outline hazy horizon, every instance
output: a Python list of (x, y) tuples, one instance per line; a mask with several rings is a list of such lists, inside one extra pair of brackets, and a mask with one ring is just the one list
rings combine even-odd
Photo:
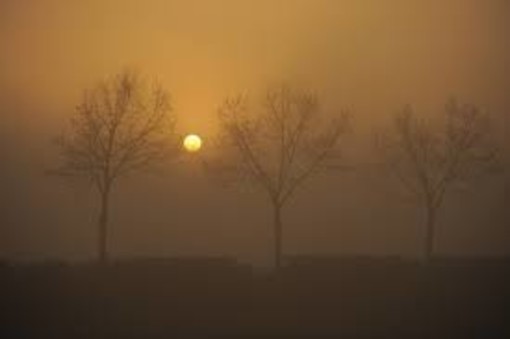
[[(80, 259), (95, 257), (97, 200), (92, 189), (47, 176), (44, 171), (56, 164), (56, 151), (50, 140), (65, 129), (85, 90), (128, 66), (139, 70), (144, 75), (157, 78), (171, 94), (180, 133), (199, 133), (204, 139), (203, 153), (216, 132), (216, 110), (227, 96), (244, 92), (255, 98), (268, 85), (286, 83), (317, 91), (324, 116), (347, 108), (355, 117), (348, 153), (350, 162), (364, 166), (371, 162), (369, 150), (371, 131), (391, 122), (391, 115), (409, 103), (423, 116), (439, 114), (450, 97), (475, 105), (492, 115), (498, 140), (505, 140), (503, 154), (508, 154), (508, 116), (510, 109), (510, 2), (504, 0), (392, 1), (279, 0), (244, 1), (228, 0), (123, 1), (5, 0), (0, 2), (0, 204), (0, 257), (26, 260), (47, 258)], [(112, 256), (231, 256), (257, 263), (270, 261), (272, 245), (271, 209), (263, 195), (251, 189), (226, 189), (206, 178), (198, 161), (183, 161), (164, 170), (126, 179), (113, 194), (111, 228)], [(388, 196), (387, 188), (372, 183), (361, 170), (344, 174), (328, 173), (312, 180), (284, 210), (284, 254), (346, 255), (350, 254), (415, 256), (420, 254), (423, 219), (416, 204)], [(438, 253), (451, 255), (510, 256), (510, 227), (504, 176), (498, 174), (449, 195), (438, 225)]]

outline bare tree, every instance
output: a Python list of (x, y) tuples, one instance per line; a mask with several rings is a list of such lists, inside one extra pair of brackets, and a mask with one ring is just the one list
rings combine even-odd
[(56, 140), (60, 152), (61, 164), (55, 172), (63, 176), (87, 178), (100, 195), (100, 207), (98, 221), (98, 260), (105, 263), (108, 259), (108, 227), (110, 195), (118, 179), (132, 173), (145, 169), (168, 156), (172, 156), (174, 125), (174, 118), (171, 114), (169, 95), (158, 83), (150, 84), (136, 72), (124, 71), (104, 81), (85, 93), (72, 118), (69, 130)]
[(338, 140), (348, 131), (348, 116), (344, 113), (326, 125), (320, 123), (320, 111), (317, 96), (308, 92), (295, 90), (284, 86), (267, 92), (260, 109), (253, 112), (248, 109), (248, 100), (243, 96), (227, 99), (219, 110), (221, 132), (219, 140), (219, 158), (208, 164), (209, 170), (227, 180), (236, 179), (253, 183), (265, 192), (271, 203), (273, 211), (274, 243), (274, 260), (276, 269), (281, 268), (282, 248), (282, 209), (300, 186), (327, 166), (332, 164), (332, 160), (340, 158)]
[(410, 106), (395, 115), (393, 128), (387, 133), (379, 136), (376, 149), (383, 155), (388, 170), (400, 181), (402, 187), (416, 199), (424, 209), (426, 217), (426, 231), (424, 247), (424, 259), (427, 263), (433, 257), (436, 228), (438, 213), (443, 205), (445, 195), (460, 184), (467, 185), (476, 177), (485, 173), (495, 165), (496, 151), (489, 139), (491, 131), (488, 116), (472, 105), (460, 105), (455, 100), (451, 100), (445, 105), (444, 117), (441, 126), (433, 126), (432, 121), (425, 121), (416, 117)]

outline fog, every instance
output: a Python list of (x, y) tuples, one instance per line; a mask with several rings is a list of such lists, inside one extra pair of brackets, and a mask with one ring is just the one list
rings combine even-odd
[[(217, 130), (216, 111), (226, 96), (242, 92), (255, 95), (271, 84), (287, 83), (317, 91), (325, 116), (347, 108), (354, 116), (353, 134), (349, 140), (349, 161), (357, 166), (371, 164), (370, 137), (373, 130), (389, 122), (392, 113), (411, 103), (422, 116), (439, 114), (448, 98), (454, 96), (462, 102), (472, 103), (492, 115), (498, 140), (505, 140), (510, 102), (510, 2), (503, 0), (394, 1), (282, 0), (91, 1), (5, 0), (0, 2), (0, 256), (10, 259), (86, 259), (95, 256), (97, 202), (92, 187), (47, 176), (45, 171), (56, 164), (56, 151), (50, 141), (66, 127), (85, 90), (96, 82), (129, 66), (157, 79), (170, 91), (180, 133), (194, 132), (204, 136), (204, 153)], [(126, 179), (113, 196), (111, 253), (116, 257), (151, 256), (233, 256), (256, 263), (269, 261), (272, 245), (271, 212), (263, 194), (245, 187), (225, 189), (205, 176), (198, 161), (182, 161), (159, 171)], [(416, 204), (389, 197), (387, 184), (374, 184), (360, 169), (344, 173), (328, 173), (311, 181), (285, 209), (284, 250), (287, 254), (417, 255), (421, 251), (422, 219)], [(449, 195), (438, 225), (438, 253), (452, 255), (509, 255), (510, 232), (503, 176), (499, 175)]]

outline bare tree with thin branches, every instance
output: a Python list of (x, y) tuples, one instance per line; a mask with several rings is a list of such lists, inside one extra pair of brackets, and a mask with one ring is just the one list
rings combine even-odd
[(248, 99), (242, 96), (226, 99), (219, 111), (221, 132), (218, 144), (219, 156), (207, 165), (208, 170), (226, 180), (236, 179), (252, 183), (263, 190), (271, 202), (273, 213), (274, 243), (274, 261), (277, 271), (282, 265), (282, 244), (283, 230), (282, 211), (287, 202), (294, 196), (299, 187), (334, 161), (341, 158), (339, 140), (348, 130), (348, 115), (343, 113), (326, 124), (321, 124), (319, 103), (316, 95), (306, 91), (301, 91), (283, 86), (276, 89), (268, 90), (259, 109), (251, 111), (248, 106)]
[(491, 130), (488, 115), (483, 113), (475, 106), (466, 104), (462, 105), (451, 99), (445, 107), (442, 125), (434, 126), (431, 121), (426, 121), (417, 117), (409, 105), (395, 115), (393, 127), (386, 133), (377, 136), (377, 151), (383, 156), (386, 167), (399, 181), (401, 185), (424, 209), (426, 217), (426, 233), (424, 241), (424, 262), (429, 262), (433, 255), (438, 213), (443, 205), (446, 194), (460, 184), (467, 185), (475, 178), (488, 172), (496, 163), (496, 149), (490, 141)]
[(86, 178), (96, 188), (100, 198), (100, 207), (98, 221), (98, 260), (106, 263), (109, 257), (108, 246), (108, 224), (111, 193), (120, 178), (130, 174), (144, 170), (167, 157), (174, 155), (174, 130), (175, 120), (171, 108), (169, 94), (157, 83), (149, 83), (136, 72), (127, 70), (97, 84), (92, 90), (86, 91), (71, 120), (70, 128), (56, 140), (60, 154), (61, 164), (53, 173), (61, 176)]

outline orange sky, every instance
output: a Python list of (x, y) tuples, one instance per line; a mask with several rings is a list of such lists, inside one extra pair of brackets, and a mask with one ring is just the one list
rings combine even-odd
[[(83, 90), (102, 78), (127, 66), (137, 68), (148, 75), (157, 77), (171, 93), (182, 131), (196, 132), (208, 136), (213, 134), (216, 109), (226, 95), (242, 92), (256, 92), (268, 83), (287, 82), (313, 88), (318, 91), (327, 110), (336, 111), (345, 106), (353, 111), (360, 128), (370, 128), (406, 103), (416, 104), (419, 112), (430, 112), (439, 109), (447, 98), (453, 95), (491, 111), (500, 120), (510, 109), (510, 2), (503, 0), (433, 0), (429, 1), (389, 0), (174, 0), (102, 0), (92, 1), (54, 0), (2, 0), (0, 4), (0, 133), (6, 159), (12, 159), (3, 178), (18, 178), (19, 185), (12, 189), (31, 197), (37, 206), (41, 195), (49, 194), (53, 187), (36, 174), (38, 168), (49, 162), (46, 152), (51, 153), (48, 140), (64, 126)], [(53, 203), (54, 207), (40, 206), (52, 223), (69, 222), (70, 217), (47, 211), (60, 204)], [(355, 239), (364, 239), (364, 234), (352, 230)], [(330, 207), (325, 207), (323, 219), (329, 220)], [(32, 231), (28, 227), (25, 233), (15, 237), (22, 240)], [(360, 240), (360, 248), (369, 248), (370, 244)], [(58, 227), (53, 234), (65, 238)], [(38, 244), (44, 254), (46, 245)], [(257, 246), (253, 245), (250, 251), (257, 252)], [(218, 240), (219, 248), (226, 240)], [(198, 236), (197, 242), (206, 241)]]
[(104, 76), (127, 66), (139, 67), (145, 73), (159, 77), (173, 94), (176, 108), (186, 128), (207, 129), (207, 122), (224, 96), (229, 93), (256, 88), (267, 83), (283, 81), (298, 82), (314, 87), (361, 109), (373, 109), (367, 103), (367, 96), (380, 107), (411, 102), (429, 102), (436, 106), (451, 94), (470, 98), (474, 101), (500, 108), (508, 87), (510, 44), (507, 37), (510, 6), (507, 1), (404, 1), (327, 1), (295, 0), (143, 1), (124, 0), (114, 1), (11, 1), (0, 3), (0, 67), (2, 87), (35, 99), (57, 111), (68, 110), (77, 101), (82, 90)]

